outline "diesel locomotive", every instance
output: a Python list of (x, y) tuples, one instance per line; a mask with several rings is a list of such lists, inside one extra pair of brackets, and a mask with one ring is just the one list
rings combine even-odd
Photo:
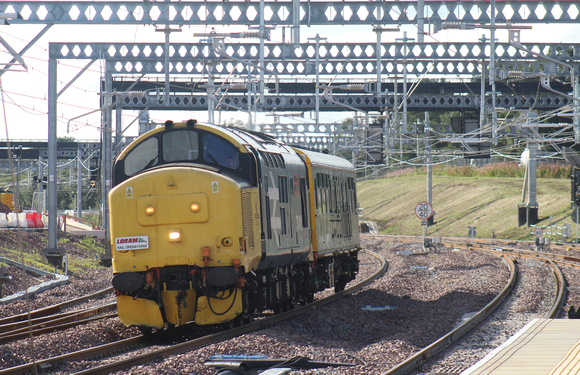
[(333, 287), (337, 293), (356, 277), (358, 270), (359, 234), (354, 170), (351, 163), (339, 157), (287, 145), (266, 134), (240, 129), (201, 124), (190, 120), (182, 123), (171, 122), (145, 133), (130, 144), (116, 158), (113, 169), (113, 186), (109, 195), (110, 228), (114, 278), (112, 282), (117, 298), (118, 316), (125, 325), (138, 327), (146, 331), (193, 322), (198, 325), (241, 324), (251, 321), (255, 315), (267, 310), (277, 313), (312, 301), (316, 292)]

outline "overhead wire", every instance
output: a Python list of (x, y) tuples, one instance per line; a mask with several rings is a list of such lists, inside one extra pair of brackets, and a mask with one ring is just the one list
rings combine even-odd
[[(29, 335), (28, 335), (31, 359), (32, 357), (33, 364), (36, 364), (36, 357), (34, 347), (34, 340), (32, 330), (32, 323), (30, 299), (30, 295), (28, 289), (28, 279), (25, 266), (24, 255), (22, 244), (21, 233), (18, 213), (20, 210), (20, 201), (17, 193), (16, 196), (14, 208), (16, 215), (17, 249), (19, 250), (22, 275), (24, 280), (26, 307), (28, 324), (27, 326)], [(16, 187), (15, 175), (13, 163), (13, 158), (8, 125), (7, 114), (5, 105), (4, 92), (2, 84), (2, 78), (0, 75), (0, 100), (2, 104), (4, 125), (6, 136), (6, 143), (9, 162), (9, 166), (11, 173), (11, 182), (13, 187)], [(34, 365), (34, 374), (36, 375), (37, 373), (36, 365)]]

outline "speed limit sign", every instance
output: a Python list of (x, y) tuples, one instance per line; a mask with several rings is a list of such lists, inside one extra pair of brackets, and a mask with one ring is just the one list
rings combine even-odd
[(418, 218), (422, 220), (426, 220), (432, 216), (433, 214), (433, 209), (430, 203), (426, 202), (419, 202), (415, 207), (415, 214)]

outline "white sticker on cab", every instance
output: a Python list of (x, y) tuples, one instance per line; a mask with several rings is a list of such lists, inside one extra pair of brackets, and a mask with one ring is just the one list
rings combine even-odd
[(149, 243), (148, 236), (132, 236), (130, 237), (119, 237), (115, 238), (116, 251), (136, 250), (149, 248)]

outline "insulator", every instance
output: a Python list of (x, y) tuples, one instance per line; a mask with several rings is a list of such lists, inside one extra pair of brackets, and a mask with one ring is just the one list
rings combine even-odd
[(364, 89), (364, 85), (362, 84), (350, 84), (348, 85), (341, 85), (340, 88), (344, 90), (357, 91), (363, 91)]
[(261, 38), (260, 31), (254, 31), (250, 32), (246, 31), (246, 32), (235, 33), (231, 34), (231, 37), (246, 38)]
[(441, 29), (459, 29), (464, 30), (473, 29), (476, 27), (473, 25), (469, 25), (459, 21), (449, 21), (447, 22), (443, 22), (441, 26)]
[(231, 84), (225, 84), (224, 87), (229, 89), (238, 90), (243, 90), (247, 89), (247, 85), (244, 83), (233, 83)]

